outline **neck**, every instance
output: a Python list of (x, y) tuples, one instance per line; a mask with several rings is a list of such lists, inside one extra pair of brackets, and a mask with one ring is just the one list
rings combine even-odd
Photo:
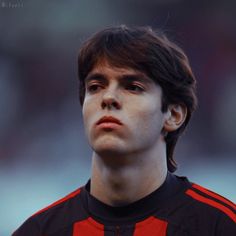
[(91, 194), (99, 200), (106, 204), (113, 206), (123, 206), (141, 199), (159, 188), (165, 180), (167, 174), (166, 155), (166, 146), (164, 145), (159, 145), (152, 150), (129, 154), (116, 155), (112, 154), (112, 156), (106, 155), (105, 157), (101, 156), (93, 152), (92, 163), (91, 190)]

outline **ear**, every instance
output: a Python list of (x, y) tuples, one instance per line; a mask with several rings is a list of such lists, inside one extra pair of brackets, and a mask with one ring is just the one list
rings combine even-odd
[(166, 132), (171, 132), (177, 130), (184, 122), (186, 118), (187, 114), (187, 109), (185, 105), (179, 104), (170, 104), (166, 113), (165, 118), (163, 129)]

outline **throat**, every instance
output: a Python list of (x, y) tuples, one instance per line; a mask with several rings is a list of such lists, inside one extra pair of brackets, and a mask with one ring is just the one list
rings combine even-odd
[(96, 170), (97, 166), (93, 166), (91, 181), (91, 195), (99, 200), (104, 203), (111, 206), (124, 206), (130, 204), (143, 198), (151, 193), (161, 186), (165, 179), (168, 172), (161, 168), (161, 172), (155, 170), (155, 175), (150, 174), (151, 170), (147, 171), (143, 168), (136, 168), (129, 166), (124, 167), (115, 169), (113, 168), (103, 167), (103, 169)]
[(124, 170), (116, 170), (112, 169), (112, 170), (107, 169), (103, 171), (102, 176), (96, 176), (96, 178), (92, 176), (91, 181), (91, 194), (99, 200), (111, 206), (123, 206), (127, 205), (132, 202), (134, 201), (132, 197), (134, 194), (136, 188), (137, 190), (137, 186), (135, 186), (135, 182), (130, 175), (132, 174)]

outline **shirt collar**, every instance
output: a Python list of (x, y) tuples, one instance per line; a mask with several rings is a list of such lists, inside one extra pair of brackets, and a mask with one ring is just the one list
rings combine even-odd
[(117, 224), (118, 222), (121, 224), (129, 222), (136, 222), (149, 216), (153, 213), (162, 209), (166, 203), (168, 207), (168, 202), (172, 200), (172, 198), (182, 190), (183, 192), (183, 186), (182, 181), (186, 182), (186, 177), (178, 177), (168, 172), (166, 179), (162, 185), (157, 189), (153, 192), (145, 197), (135, 202), (125, 206), (119, 207), (113, 207), (103, 203), (94, 197), (90, 193), (90, 179), (88, 182), (82, 189), (82, 196), (85, 207), (91, 216), (98, 220), (102, 222), (106, 222), (110, 224)]

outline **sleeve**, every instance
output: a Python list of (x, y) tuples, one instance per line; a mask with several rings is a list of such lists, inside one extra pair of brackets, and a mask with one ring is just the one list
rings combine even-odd
[(236, 236), (236, 215), (235, 213), (234, 218), (230, 218), (222, 214), (219, 222), (217, 225), (217, 234), (215, 235), (220, 236)]
[(26, 220), (12, 235), (13, 236), (41, 236), (40, 232), (40, 228), (35, 219), (36, 218), (30, 218)]

